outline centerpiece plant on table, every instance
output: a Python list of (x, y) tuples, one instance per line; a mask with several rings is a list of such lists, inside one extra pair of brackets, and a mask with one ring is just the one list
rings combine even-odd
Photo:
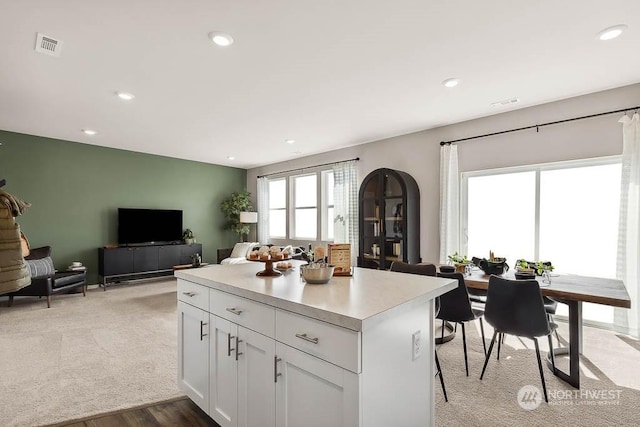
[(453, 263), (455, 267), (457, 272), (464, 274), (467, 266), (471, 264), (471, 261), (467, 258), (467, 254), (463, 256), (458, 254), (456, 251), (453, 255), (449, 255), (448, 258)]

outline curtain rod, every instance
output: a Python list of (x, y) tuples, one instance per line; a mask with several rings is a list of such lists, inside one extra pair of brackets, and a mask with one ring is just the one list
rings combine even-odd
[(563, 123), (573, 121), (596, 117), (606, 115), (630, 111), (631, 110), (636, 110), (640, 109), (640, 106), (639, 106), (611, 111), (589, 115), (545, 123), (518, 128), (475, 136), (464, 138), (448, 141), (441, 141), (440, 145), (450, 144), (475, 139), (492, 136), (535, 128), (537, 133), (540, 127), (541, 127)]
[(303, 171), (307, 169), (312, 169), (324, 166), (334, 165), (337, 164), (352, 161), (359, 161), (360, 159), (361, 158), (357, 157), (356, 158), (340, 161), (328, 163), (312, 166), (294, 169), (283, 171), (266, 174), (257, 176), (257, 178), (267, 177), (269, 176), (281, 174), (298, 171)]

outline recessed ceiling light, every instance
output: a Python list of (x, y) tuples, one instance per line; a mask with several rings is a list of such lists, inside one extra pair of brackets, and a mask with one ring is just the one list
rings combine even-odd
[(456, 78), (451, 78), (444, 80), (442, 83), (445, 87), (452, 88), (456, 86), (460, 83), (460, 80)]
[(235, 160), (235, 157), (233, 156), (227, 156), (227, 159), (230, 160)]
[(233, 39), (229, 34), (217, 31), (213, 31), (209, 33), (209, 37), (216, 45), (224, 47), (231, 45), (233, 43)]
[(132, 94), (124, 92), (116, 92), (117, 96), (122, 99), (125, 100), (131, 100), (135, 98), (136, 97)]
[(620, 24), (610, 27), (606, 28), (598, 33), (598, 38), (604, 41), (613, 39), (617, 37), (624, 31), (629, 27), (624, 24)]
[(88, 135), (96, 135), (97, 133), (97, 131), (89, 129), (82, 129), (82, 132)]
[(289, 144), (294, 144), (295, 142), (295, 140), (291, 139), (286, 139), (285, 142)]

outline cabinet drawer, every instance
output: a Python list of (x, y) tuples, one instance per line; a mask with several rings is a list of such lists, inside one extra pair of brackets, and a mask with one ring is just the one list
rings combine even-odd
[(356, 373), (361, 372), (361, 346), (360, 333), (321, 321), (282, 310), (276, 310), (276, 340), (307, 353)]
[(218, 290), (210, 289), (210, 303), (211, 313), (228, 320), (239, 325), (263, 334), (269, 337), (273, 338), (275, 334), (275, 309), (270, 306), (256, 302)]
[(177, 284), (177, 296), (178, 300), (194, 306), (206, 311), (209, 311), (209, 288), (198, 284), (186, 281), (182, 279), (178, 279)]

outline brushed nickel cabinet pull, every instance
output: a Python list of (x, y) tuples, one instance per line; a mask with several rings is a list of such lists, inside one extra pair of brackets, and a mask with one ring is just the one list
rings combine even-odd
[(228, 356), (231, 356), (231, 352), (235, 350), (236, 349), (231, 348), (231, 342), (232, 338), (236, 338), (229, 333), (228, 334), (228, 341), (227, 339), (228, 347)]
[(237, 362), (238, 360), (239, 355), (242, 355), (243, 353), (239, 351), (239, 343), (244, 341), (242, 339), (241, 341), (237, 335), (235, 338), (236, 342), (235, 347), (236, 352), (235, 359)]
[(196, 293), (194, 292), (183, 292), (183, 295), (185, 295), (189, 297), (192, 297), (196, 295)]
[(274, 383), (277, 383), (277, 378), (283, 374), (277, 372), (277, 364), (283, 359), (276, 357), (278, 356), (274, 356)]
[(234, 308), (226, 308), (226, 312), (227, 311), (233, 314), (238, 315), (242, 315), (240, 314), (244, 311)]
[(296, 337), (312, 343), (314, 344), (318, 344), (319, 340), (319, 338), (315, 337), (310, 337), (305, 333), (303, 334), (295, 334)]
[(200, 340), (202, 341), (205, 336), (207, 336), (207, 334), (203, 333), (204, 326), (209, 324), (202, 321), (200, 321)]

